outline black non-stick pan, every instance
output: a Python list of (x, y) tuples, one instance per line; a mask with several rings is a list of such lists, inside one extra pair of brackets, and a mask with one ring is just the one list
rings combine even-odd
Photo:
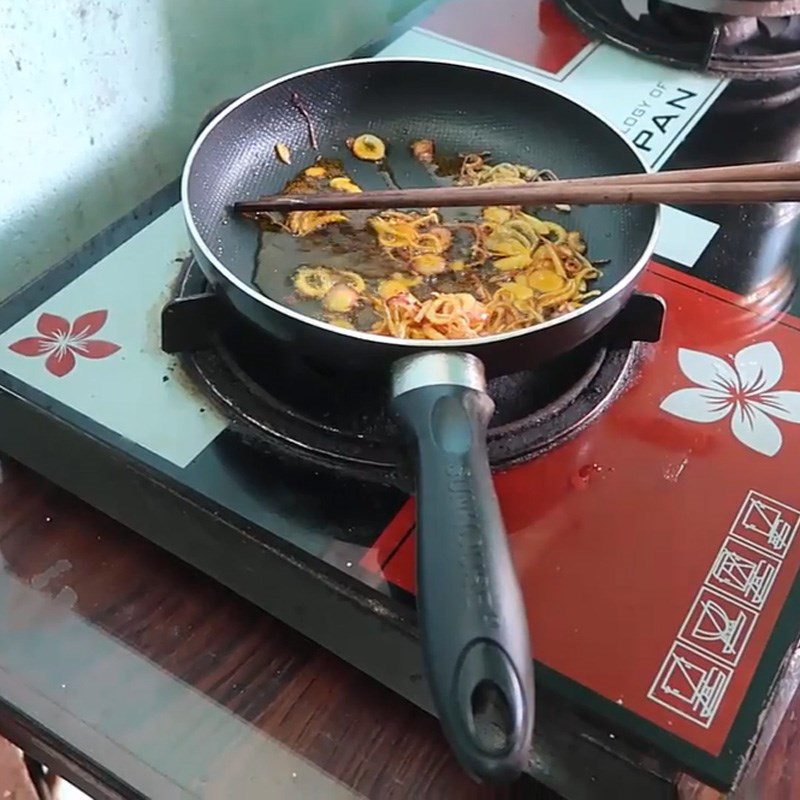
[[(187, 159), (181, 197), (194, 252), (211, 286), (261, 333), (293, 348), (298, 356), (341, 370), (385, 370), (393, 406), (408, 432), (417, 469), (418, 533), (418, 608), (428, 681), (445, 733), (458, 759), (474, 776), (487, 781), (512, 780), (524, 767), (529, 754), (534, 707), (531, 651), (522, 596), (514, 571), (486, 456), (485, 433), (492, 410), (483, 375), (528, 370), (575, 347), (602, 330), (624, 306), (654, 246), (659, 212), (654, 206), (585, 207), (557, 217), (560, 223), (583, 232), (593, 258), (610, 259), (596, 287), (603, 293), (581, 309), (531, 329), (466, 341), (433, 342), (400, 340), (338, 328), (306, 316), (261, 293), (253, 281), (258, 241), (255, 227), (229, 213), (233, 201), (278, 192), (289, 179), (319, 156), (343, 159), (345, 168), (363, 188), (386, 188), (386, 173), (350, 156), (345, 139), (370, 131), (388, 143), (388, 164), (395, 186), (430, 185), (430, 175), (408, 152), (412, 139), (433, 138), (439, 153), (491, 152), (495, 159), (549, 168), (564, 178), (645, 171), (645, 166), (625, 139), (589, 110), (553, 91), (496, 71), (445, 62), (402, 59), (379, 59), (326, 65), (292, 75), (252, 91), (217, 116), (200, 135)], [(288, 144), (294, 164), (285, 165), (273, 155), (276, 143)], [(312, 149), (307, 121), (297, 106), (298, 100), (310, 118), (318, 150)], [(526, 587), (534, 599), (536, 587)]]

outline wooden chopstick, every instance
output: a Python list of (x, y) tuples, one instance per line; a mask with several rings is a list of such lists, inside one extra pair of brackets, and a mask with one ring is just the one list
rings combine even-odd
[(722, 182), (800, 180), (800, 162), (764, 162), (762, 163), (662, 171), (655, 173), (639, 173), (583, 178), (569, 180), (607, 184), (625, 184)]
[(800, 201), (800, 163), (768, 162), (769, 163), (671, 171), (656, 173), (609, 176), (547, 181), (509, 186), (445, 187), (375, 191), (352, 194), (338, 192), (268, 197), (234, 203), (234, 211), (240, 213), (256, 213), (268, 211), (321, 210), (451, 207), (502, 205), (667, 203), (699, 204)]

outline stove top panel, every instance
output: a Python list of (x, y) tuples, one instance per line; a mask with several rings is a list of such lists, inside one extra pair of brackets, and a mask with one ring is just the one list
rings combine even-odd
[(168, 299), (180, 262), (179, 254), (188, 247), (179, 206), (174, 206), (92, 267), (51, 296), (0, 336), (0, 367), (30, 387), (84, 415), (113, 435), (110, 441), (128, 440), (179, 467), (186, 467), (226, 426), (226, 422), (175, 374), (176, 360), (161, 351), (159, 331), (160, 310)]
[[(526, 601), (536, 659), (576, 684), (717, 756), (721, 750), (800, 567), (800, 493), (793, 468), (800, 445), (800, 364), (790, 356), (800, 348), (800, 320), (791, 316), (760, 317), (742, 308), (741, 298), (654, 262), (642, 286), (667, 300), (668, 314), (663, 339), (649, 347), (637, 382), (586, 430), (550, 454), (497, 476), (496, 483)], [(409, 501), (363, 561), (402, 589), (414, 592), (413, 502)]]

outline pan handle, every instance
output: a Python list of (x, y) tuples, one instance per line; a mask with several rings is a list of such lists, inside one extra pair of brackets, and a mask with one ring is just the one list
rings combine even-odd
[(511, 781), (525, 768), (530, 750), (534, 710), (533, 669), (525, 611), (488, 462), (485, 433), (495, 405), (486, 392), (482, 362), (470, 354), (437, 351), (403, 358), (393, 366), (393, 407), (414, 443), (417, 469), (417, 569), (418, 609), (428, 680), (445, 735), (463, 767), (476, 778), (495, 783)]

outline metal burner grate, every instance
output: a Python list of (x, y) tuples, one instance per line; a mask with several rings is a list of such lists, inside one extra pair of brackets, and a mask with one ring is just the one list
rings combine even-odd
[[(560, 4), (577, 23), (592, 34), (645, 56), (660, 60), (681, 68), (715, 73), (739, 80), (793, 82), (800, 78), (800, 15), (774, 16), (733, 16), (699, 10), (663, 0), (559, 0)], [(779, 93), (785, 96), (789, 87), (783, 87)], [(747, 7), (757, 7), (753, 2)]]
[[(192, 329), (209, 331), (209, 296), (202, 294), (206, 283), (198, 266), (189, 261), (179, 282), (176, 299), (164, 312), (164, 349), (185, 351), (182, 358), (189, 375), (230, 419), (234, 430), (253, 446), (317, 468), (333, 469), (361, 479), (408, 486), (402, 435), (387, 408), (386, 376), (359, 374), (358, 379), (314, 366), (276, 344), (241, 329), (234, 318), (212, 326), (212, 333), (201, 342), (192, 342)], [(661, 302), (647, 296), (638, 296), (616, 331), (643, 329), (641, 337), (613, 336), (589, 344), (545, 367), (492, 380), (488, 389), (497, 405), (488, 436), (489, 456), (494, 468), (504, 468), (536, 456), (583, 428), (615, 398), (631, 375), (637, 349), (633, 338), (652, 339), (654, 326), (660, 328)], [(191, 313), (199, 315), (193, 326)], [(176, 306), (185, 310), (172, 314)]]

